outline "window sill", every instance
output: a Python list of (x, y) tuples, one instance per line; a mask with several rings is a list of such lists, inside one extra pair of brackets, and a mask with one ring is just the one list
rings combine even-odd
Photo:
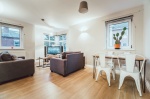
[(118, 51), (135, 51), (135, 49), (117, 49), (111, 48), (113, 49), (105, 49), (105, 50)]
[(24, 48), (0, 48), (0, 50), (24, 50)]

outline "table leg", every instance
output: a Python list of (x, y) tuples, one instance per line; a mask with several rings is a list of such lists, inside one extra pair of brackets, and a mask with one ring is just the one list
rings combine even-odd
[(140, 70), (140, 59), (139, 61), (139, 72)]
[(93, 78), (95, 78), (95, 56), (93, 56)]
[(39, 58), (39, 67), (40, 65), (40, 56)]
[[(143, 85), (142, 74), (140, 72), (140, 77), (141, 77), (140, 81), (142, 85), (142, 91), (143, 89)], [(141, 68), (140, 60), (138, 60), (139, 64), (139, 72)]]
[(40, 62), (40, 58), (41, 60), (40, 56), (38, 59), (39, 61), (39, 65), (36, 67), (41, 67)]
[(43, 69), (44, 67), (44, 62), (45, 60), (43, 58)]
[(146, 67), (146, 62), (145, 60), (144, 67), (144, 78), (143, 89), (144, 94), (145, 92), (145, 79)]

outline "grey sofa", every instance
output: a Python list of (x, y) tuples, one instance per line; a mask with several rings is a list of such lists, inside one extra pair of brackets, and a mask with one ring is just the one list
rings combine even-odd
[(19, 60), (7, 61), (0, 62), (0, 84), (2, 84), (2, 83), (18, 79), (24, 77), (28, 76), (32, 76), (33, 75), (35, 71), (34, 64), (34, 59), (23, 59)]
[(69, 52), (68, 54), (68, 52), (64, 54), (66, 55), (62, 57), (65, 59), (57, 58), (51, 58), (50, 61), (50, 68), (51, 72), (54, 72), (60, 74), (64, 76), (66, 76), (71, 73), (84, 68), (85, 64), (85, 56), (84, 58), (83, 53), (77, 52)]

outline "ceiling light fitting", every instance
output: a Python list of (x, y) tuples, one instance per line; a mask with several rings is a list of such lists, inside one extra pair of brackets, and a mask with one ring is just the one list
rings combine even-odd
[(80, 13), (84, 13), (88, 12), (88, 5), (86, 1), (83, 1), (80, 3), (79, 10)]

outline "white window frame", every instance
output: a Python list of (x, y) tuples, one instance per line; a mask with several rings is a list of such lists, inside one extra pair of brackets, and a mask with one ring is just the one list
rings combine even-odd
[(6, 26), (6, 27), (19, 29), (20, 33), (20, 47), (11, 46), (5, 47), (1, 45), (1, 39), (0, 42), (0, 49), (24, 49), (24, 41), (23, 37), (24, 39), (23, 31), (23, 27), (17, 26), (16, 26), (9, 24), (8, 25), (6, 24), (0, 23), (0, 39), (2, 35), (2, 26)]
[(108, 49), (114, 49), (113, 45), (111, 48), (109, 45), (109, 39), (110, 41), (109, 36), (110, 36), (109, 31), (109, 26), (113, 24), (117, 24), (125, 22), (128, 22), (129, 24), (129, 33), (128, 31), (129, 39), (129, 46), (125, 47), (121, 46), (121, 50), (133, 50), (133, 46), (134, 46), (132, 42), (134, 41), (132, 41), (133, 39), (132, 26), (132, 24), (131, 19), (125, 19), (127, 20), (123, 20), (119, 21), (121, 20), (114, 22), (106, 23), (106, 49), (110, 50)]
[[(47, 42), (49, 43), (49, 47), (51, 42), (53, 42), (55, 43), (55, 41), (51, 41), (50, 39), (50, 35), (51, 37), (52, 35), (47, 33), (43, 33), (44, 36), (47, 35), (49, 36), (49, 40), (45, 40), (43, 37), (44, 41), (44, 43)], [(55, 37), (55, 36), (54, 35), (54, 37)], [(44, 44), (44, 46), (45, 46), (45, 45)]]

